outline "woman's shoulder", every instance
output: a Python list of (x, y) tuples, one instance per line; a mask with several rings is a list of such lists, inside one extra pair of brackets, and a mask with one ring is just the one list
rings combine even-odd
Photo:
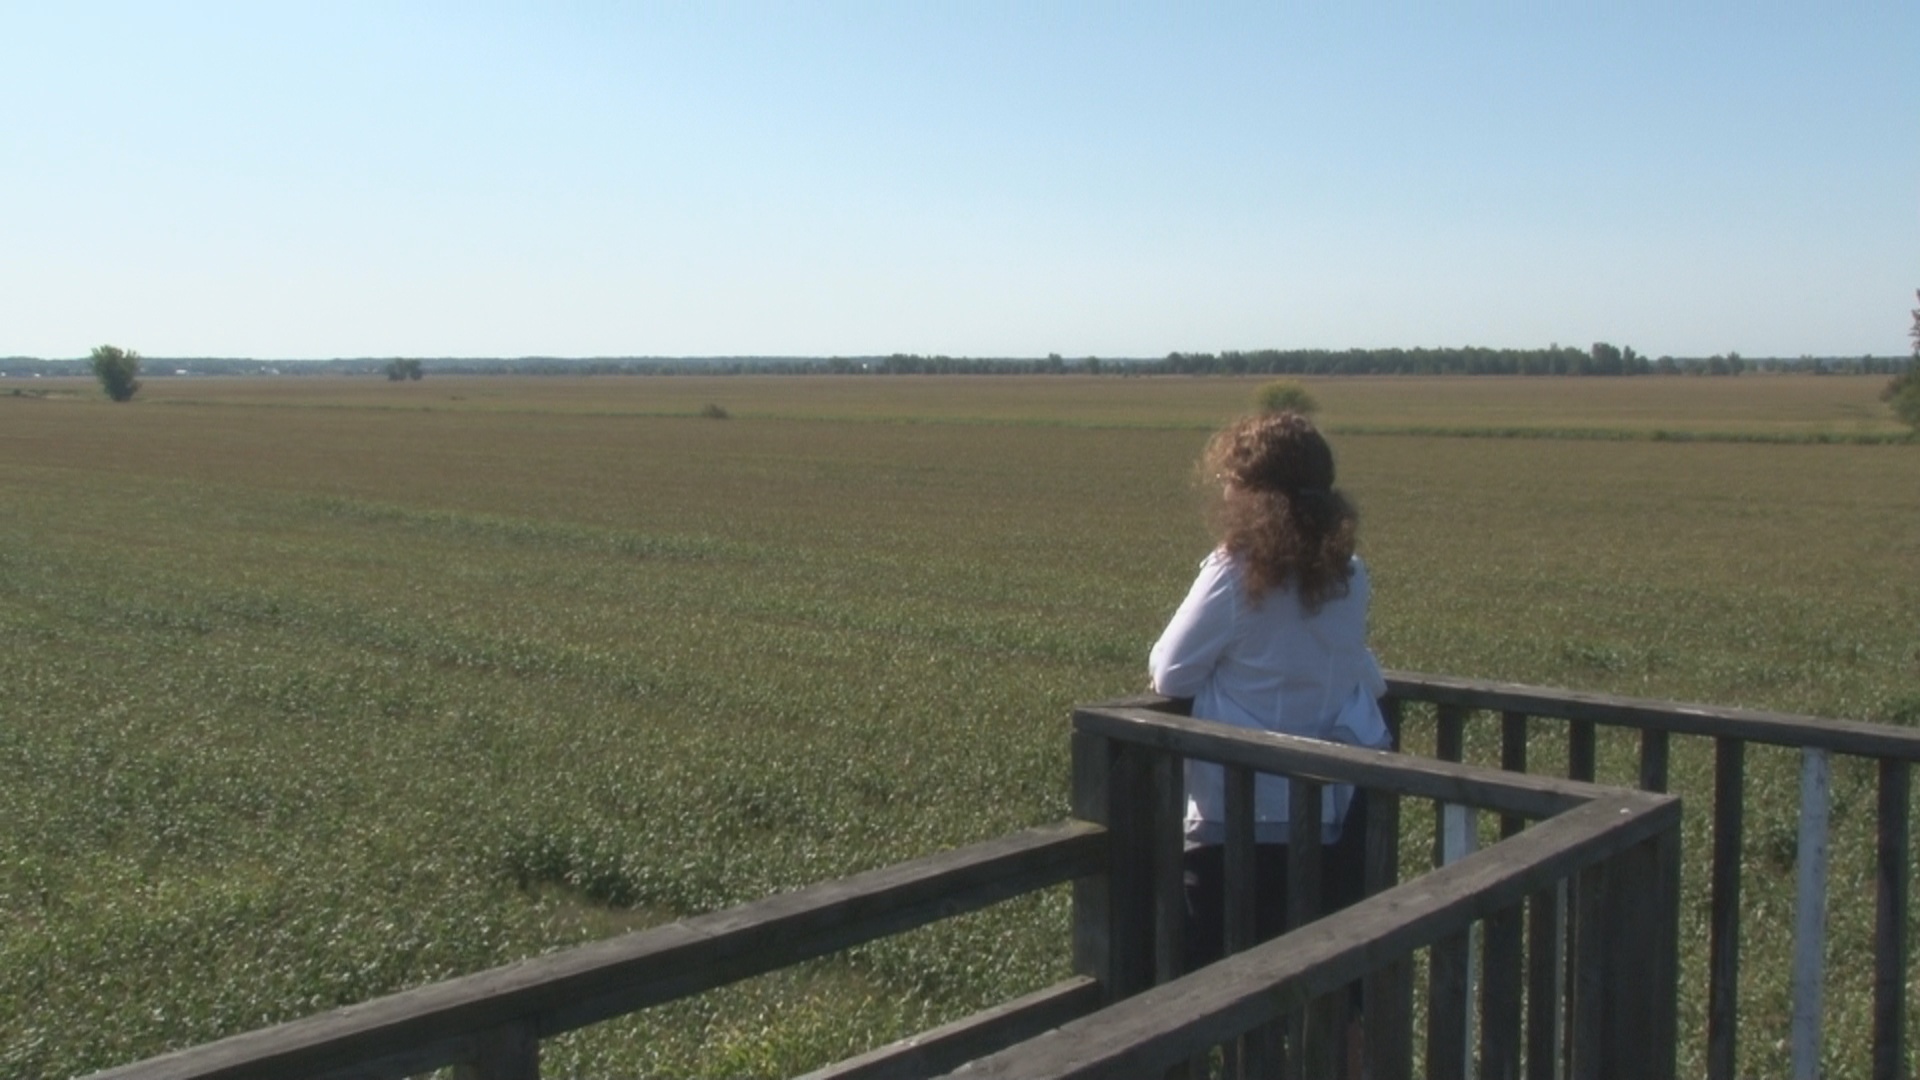
[(1199, 563), (1199, 574), (1203, 577), (1213, 577), (1225, 580), (1239, 581), (1244, 575), (1244, 566), (1242, 560), (1224, 547), (1216, 547)]

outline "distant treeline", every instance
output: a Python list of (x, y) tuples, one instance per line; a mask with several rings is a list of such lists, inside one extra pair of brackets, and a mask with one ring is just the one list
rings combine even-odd
[[(1646, 357), (1635, 350), (1602, 342), (1583, 349), (1553, 345), (1538, 349), (1451, 348), (1227, 351), (1216, 353), (1171, 353), (1163, 358), (1067, 358), (1055, 353), (1043, 358), (979, 358), (910, 354), (856, 357), (378, 358), (278, 361), (231, 358), (143, 358), (141, 377), (208, 375), (373, 375), (390, 378), (396, 363), (426, 374), (638, 375), (713, 374), (855, 375), (867, 374), (1024, 375), (1532, 375), (1550, 376), (1735, 375), (1751, 372), (1809, 372), (1825, 374), (1899, 374), (1913, 362), (1905, 356), (1745, 358), (1734, 352), (1702, 358)], [(0, 377), (90, 376), (89, 361), (0, 357)]]

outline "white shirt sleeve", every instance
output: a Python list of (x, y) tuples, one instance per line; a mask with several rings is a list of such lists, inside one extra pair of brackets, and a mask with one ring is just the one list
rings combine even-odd
[(1215, 552), (1202, 563), (1200, 571), (1188, 594), (1151, 651), (1149, 662), (1152, 688), (1159, 693), (1178, 698), (1194, 698), (1205, 685), (1230, 640), (1241, 601), (1242, 582), (1223, 553)]

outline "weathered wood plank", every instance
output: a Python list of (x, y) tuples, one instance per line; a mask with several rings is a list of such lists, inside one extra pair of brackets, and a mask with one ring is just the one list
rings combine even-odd
[(1077, 728), (1113, 739), (1138, 743), (1191, 758), (1240, 764), (1268, 773), (1305, 777), (1323, 782), (1342, 782), (1539, 819), (1546, 818), (1608, 794), (1608, 788), (1551, 777), (1512, 774), (1382, 751), (1355, 748), (1316, 740), (1248, 730), (1140, 709), (1083, 707), (1073, 714)]
[(1255, 823), (1255, 772), (1241, 766), (1226, 766), (1224, 770), (1226, 833), (1223, 854), (1225, 894), (1223, 924), (1224, 953), (1233, 954), (1256, 944), (1256, 914), (1262, 899), (1257, 895), (1255, 865), (1256, 838)]
[(1466, 927), (1430, 948), (1426, 1075), (1429, 1080), (1463, 1080), (1467, 1075), (1470, 1044), (1468, 1034), (1469, 995), (1471, 983), (1469, 970), (1471, 941)]
[(1109, 945), (1113, 955), (1108, 992), (1109, 1000), (1130, 995), (1153, 985), (1155, 954), (1152, 864), (1140, 853), (1151, 851), (1153, 817), (1151, 801), (1139, 795), (1149, 788), (1153, 755), (1148, 748), (1116, 741), (1108, 817), (1110, 842), (1107, 872), (1113, 908), (1112, 936)]
[[(1115, 956), (1109, 944), (1115, 940), (1115, 911), (1112, 894), (1114, 878), (1108, 873), (1080, 877), (1073, 883), (1072, 950), (1074, 972), (1108, 986), (1113, 985)], [(1125, 836), (1116, 838), (1110, 822), (1110, 805), (1113, 798), (1112, 777), (1116, 745), (1109, 739), (1076, 730), (1070, 736), (1071, 760), (1071, 809), (1076, 818), (1109, 827), (1109, 835), (1116, 848), (1125, 851)]]
[(1527, 1015), (1527, 1080), (1555, 1080), (1560, 1077), (1566, 1050), (1563, 1021), (1567, 1014), (1565, 947), (1565, 910), (1567, 891), (1563, 883), (1535, 893), (1528, 898)]
[[(1289, 778), (1288, 894), (1284, 925), (1289, 931), (1314, 921), (1323, 912), (1323, 888), (1322, 785), (1307, 778)], [(1288, 1019), (1289, 1042), (1283, 1075), (1289, 1077), (1320, 1077), (1333, 1075), (1331, 1045), (1333, 1020), (1324, 995), (1295, 1010)]]
[(1491, 914), (1482, 925), (1482, 1016), (1480, 1028), (1480, 1077), (1484, 1080), (1520, 1080), (1521, 1074), (1524, 907), (1517, 905)]
[(475, 1048), (470, 1057), (453, 1068), (453, 1080), (540, 1080), (539, 1037), (531, 1023), (518, 1021), (475, 1036)]
[(1824, 977), (1831, 796), (1831, 764), (1829, 751), (1817, 748), (1802, 749), (1801, 799), (1796, 867), (1796, 899), (1791, 980), (1790, 1055), (1793, 1080), (1817, 1080), (1822, 1039), (1822, 993)]
[(1664, 730), (1670, 733), (1730, 738), (1790, 747), (1810, 746), (1844, 754), (1920, 762), (1920, 730), (1860, 722), (1754, 710), (1697, 705), (1396, 671), (1386, 672), (1390, 696), (1479, 709), (1522, 712), (1533, 716), (1603, 723), (1611, 726)]
[(1183, 763), (1172, 754), (1157, 753), (1152, 764), (1150, 795), (1153, 816), (1150, 834), (1150, 847), (1145, 854), (1152, 867), (1155, 947), (1155, 982), (1166, 982), (1185, 973), (1185, 907), (1183, 845), (1184, 790)]
[(1600, 1076), (1671, 1080), (1675, 1069), (1674, 1020), (1677, 1004), (1677, 966), (1672, 959), (1677, 945), (1679, 849), (1676, 836), (1659, 836), (1616, 855), (1604, 869), (1601, 922), (1588, 925), (1603, 942), (1601, 1007), (1603, 1028), (1598, 1039)]
[[(1398, 956), (1363, 979), (1363, 1019), (1368, 1070), (1370, 1080), (1411, 1080), (1413, 1056), (1412, 1026), (1414, 989), (1412, 956)], [(1388, 891), (1398, 884), (1401, 797), (1389, 791), (1368, 791), (1368, 840), (1366, 856), (1366, 895)]]
[(1319, 920), (1310, 930), (1289, 934), (1176, 981), (1155, 988), (956, 1070), (954, 1076), (1026, 1078), (1147, 1075), (1188, 1059), (1198, 1051), (1260, 1025), (1397, 958), (1464, 930), (1471, 922), (1657, 834), (1678, 828), (1679, 801), (1666, 797), (1627, 794), (1603, 799), (1541, 823), (1512, 839)]
[[(1523, 774), (1527, 772), (1528, 748), (1528, 717), (1524, 713), (1506, 711), (1501, 714), (1502, 735), (1501, 770), (1509, 772)], [(1501, 819), (1501, 835), (1503, 839), (1514, 835), (1524, 827), (1524, 819), (1514, 814), (1502, 814)]]
[(1903, 761), (1880, 762), (1877, 808), (1876, 904), (1873, 1080), (1906, 1080), (1906, 1041), (1904, 1027), (1906, 1005), (1910, 809), (1910, 766)]
[(1568, 775), (1570, 779), (1583, 782), (1593, 782), (1596, 771), (1596, 721), (1575, 718), (1568, 725)]
[[(1477, 984), (1473, 963), (1474, 935), (1471, 927), (1431, 947), (1429, 961), (1429, 1021), (1427, 1037), (1426, 1067), (1428, 1080), (1463, 1080), (1468, 1075), (1473, 1041), (1473, 1000)], [(1443, 866), (1465, 858), (1477, 845), (1472, 808), (1458, 804), (1442, 804), (1436, 813), (1433, 864)], [(1448, 763), (1463, 760), (1467, 709), (1459, 704), (1445, 703), (1438, 706), (1436, 720), (1435, 757)]]
[(1442, 761), (1459, 762), (1463, 759), (1465, 723), (1468, 710), (1463, 706), (1452, 703), (1442, 703), (1437, 711), (1436, 726), (1435, 757)]
[(1608, 1075), (1602, 1070), (1605, 993), (1606, 942), (1605, 925), (1606, 864), (1591, 865), (1579, 873), (1570, 884), (1570, 917), (1574, 926), (1570, 984), (1568, 1080), (1600, 1080)]
[(1106, 861), (1106, 831), (1095, 824), (1072, 822), (1033, 830), (766, 899), (762, 901), (401, 993), (95, 1074), (97, 1080), (222, 1080), (296, 1077), (335, 1071), (401, 1054), (422, 1069), (457, 1064), (460, 1056), (420, 1064), (421, 1047), (446, 1047), (457, 1056), (461, 1040), (531, 1017), (541, 1037), (807, 959), (1102, 870)]
[(1709, 1080), (1735, 1080), (1738, 1019), (1738, 974), (1739, 970), (1741, 870), (1744, 827), (1744, 782), (1745, 740), (1733, 738), (1716, 739), (1713, 805), (1713, 843), (1710, 890), (1711, 894), (1707, 1065)]
[[(1223, 855), (1224, 886), (1223, 951), (1227, 956), (1248, 949), (1257, 943), (1257, 913), (1260, 903), (1272, 903), (1272, 898), (1258, 895), (1256, 866), (1255, 789), (1257, 773), (1242, 766), (1224, 766), (1226, 833)], [(1265, 1077), (1278, 1067), (1277, 1030), (1250, 1034), (1228, 1044), (1225, 1054), (1226, 1076)]]
[(1102, 1002), (1102, 988), (1091, 978), (1075, 978), (1015, 1000), (807, 1074), (797, 1080), (917, 1080), (947, 1072), (971, 1060), (1015, 1044), (1095, 1010)]
[(1658, 729), (1642, 729), (1641, 735), (1640, 767), (1638, 785), (1642, 790), (1665, 792), (1668, 787), (1670, 748), (1669, 732)]
[(1289, 784), (1288, 893), (1284, 925), (1289, 931), (1316, 919), (1324, 909), (1322, 816), (1322, 785), (1306, 778), (1291, 778)]

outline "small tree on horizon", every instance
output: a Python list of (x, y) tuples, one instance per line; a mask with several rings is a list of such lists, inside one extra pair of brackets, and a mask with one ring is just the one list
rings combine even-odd
[(113, 401), (124, 402), (132, 399), (141, 386), (137, 377), (140, 361), (139, 353), (110, 345), (102, 345), (93, 349), (91, 355), (92, 368), (104, 391)]
[[(1890, 380), (1880, 398), (1889, 404), (1898, 418), (1920, 434), (1920, 307), (1911, 310), (1912, 322), (1909, 333), (1912, 343), (1912, 356), (1906, 371)], [(1916, 290), (1916, 299), (1920, 301), (1920, 290)]]
[(1318, 404), (1303, 385), (1293, 380), (1281, 379), (1262, 384), (1256, 391), (1255, 402), (1260, 412), (1269, 414), (1287, 411), (1310, 415), (1317, 410)]

